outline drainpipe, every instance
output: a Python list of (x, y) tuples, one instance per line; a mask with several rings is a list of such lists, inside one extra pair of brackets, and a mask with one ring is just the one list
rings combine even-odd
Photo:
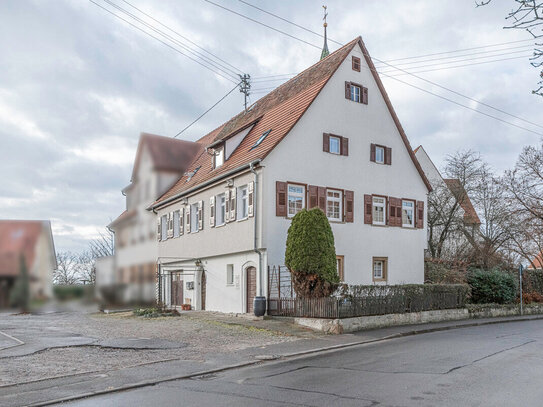
[(254, 162), (250, 162), (250, 170), (254, 175), (253, 205), (254, 221), (254, 252), (258, 254), (259, 258), (259, 296), (263, 296), (263, 278), (262, 280), (263, 273), (263, 269), (262, 252), (258, 249), (257, 238), (257, 220), (258, 212), (257, 208), (258, 204), (257, 194), (258, 188), (258, 175), (254, 167)]

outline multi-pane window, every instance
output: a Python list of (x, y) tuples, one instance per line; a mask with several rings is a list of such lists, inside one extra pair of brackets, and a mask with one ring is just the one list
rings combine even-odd
[(246, 184), (245, 186), (239, 187), (237, 190), (237, 216), (238, 220), (243, 219), (248, 217), (248, 188)]
[(342, 219), (342, 192), (337, 190), (327, 189), (327, 197), (326, 212), (328, 219), (332, 220), (341, 221)]
[(353, 101), (361, 103), (361, 90), (360, 86), (354, 85), (355, 84), (351, 84), (350, 88), (351, 92), (351, 97), (349, 98)]
[(198, 213), (199, 212), (198, 203), (195, 203), (190, 206), (190, 229), (191, 233), (193, 233), (198, 232), (199, 228), (198, 229), (199, 224), (199, 220)]
[(373, 258), (373, 268), (372, 272), (374, 281), (385, 281), (387, 278), (387, 259), (385, 258)]
[(373, 207), (372, 216), (373, 224), (378, 225), (386, 225), (386, 198), (382, 197), (375, 196), (371, 199), (373, 199)]
[(226, 284), (229, 285), (233, 285), (234, 283), (234, 269), (233, 264), (227, 264), (227, 280)]
[(288, 184), (288, 217), (292, 217), (302, 210), (305, 206), (305, 187), (301, 185), (296, 185)]
[(168, 217), (167, 215), (163, 215), (161, 218), (161, 240), (167, 240), (167, 235), (168, 221)]
[(216, 196), (215, 215), (215, 225), (218, 226), (225, 224), (225, 217), (226, 201), (225, 194), (223, 193)]
[(335, 154), (341, 154), (341, 139), (338, 137), (334, 136), (330, 136), (329, 139), (329, 152)]
[(403, 200), (402, 203), (402, 226), (409, 227), (414, 227), (414, 203), (413, 201)]
[(176, 238), (180, 236), (180, 211), (178, 210), (173, 212), (173, 237)]
[(384, 164), (385, 162), (385, 148), (381, 146), (376, 146), (375, 149), (375, 162), (378, 163)]

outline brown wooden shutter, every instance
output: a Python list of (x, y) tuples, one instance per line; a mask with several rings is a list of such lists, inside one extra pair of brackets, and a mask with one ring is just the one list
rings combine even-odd
[(402, 199), (396, 198), (396, 226), (401, 227), (402, 225)]
[(354, 222), (354, 193), (355, 192), (346, 190), (345, 192), (344, 199), (345, 216), (344, 221), (349, 223)]
[(417, 211), (416, 227), (422, 229), (424, 226), (424, 202), (422, 201), (417, 201), (416, 207)]
[(370, 160), (371, 162), (375, 162), (376, 160), (376, 146), (375, 144), (371, 144), (370, 147)]
[(318, 207), (318, 187), (313, 185), (309, 185), (308, 188), (308, 209), (311, 209), (315, 207)]
[(348, 156), (349, 154), (349, 139), (344, 137), (342, 137), (341, 140), (341, 155)]
[(326, 212), (326, 188), (324, 187), (318, 187), (318, 206), (325, 214)]
[(395, 210), (394, 199), (396, 199), (392, 197), (388, 197), (387, 200), (387, 225), (391, 226), (395, 226)]
[(276, 181), (276, 216), (287, 216), (287, 183), (285, 182)]
[(368, 103), (368, 89), (364, 87), (362, 87), (361, 92), (362, 92), (361, 99), (362, 103), (367, 105)]
[(351, 83), (346, 81), (345, 82), (345, 98), (350, 100), (351, 98)]
[(253, 181), (248, 184), (248, 216), (253, 218), (254, 214), (254, 181)]
[(360, 72), (360, 58), (353, 56), (352, 59), (352, 69), (356, 71)]
[(385, 164), (390, 165), (391, 165), (391, 148), (389, 147), (385, 147)]
[(373, 200), (372, 195), (366, 195), (365, 193), (364, 198), (364, 223), (367, 224), (372, 224), (372, 206)]
[(329, 144), (330, 134), (328, 133), (323, 133), (323, 151), (325, 152), (329, 152)]

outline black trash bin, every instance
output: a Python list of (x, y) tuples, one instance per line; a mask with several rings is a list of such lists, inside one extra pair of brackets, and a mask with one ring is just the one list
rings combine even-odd
[(265, 315), (266, 309), (266, 297), (264, 296), (257, 296), (255, 297), (254, 298), (254, 315), (258, 317), (263, 316)]

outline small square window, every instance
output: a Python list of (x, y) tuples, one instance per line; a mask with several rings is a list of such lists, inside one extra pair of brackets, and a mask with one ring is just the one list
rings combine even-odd
[(352, 83), (350, 87), (351, 91), (351, 95), (350, 100), (356, 102), (360, 103), (361, 101), (361, 87), (353, 84)]
[(233, 285), (234, 283), (234, 269), (233, 264), (227, 264), (227, 280), (226, 284), (229, 285)]
[(352, 69), (356, 71), (360, 72), (360, 58), (353, 56), (352, 59)]
[(377, 163), (384, 164), (385, 160), (385, 148), (381, 146), (376, 146), (375, 149), (375, 162)]
[(329, 139), (329, 152), (335, 154), (341, 154), (341, 141), (339, 137), (334, 136), (330, 136)]
[(374, 282), (382, 281), (386, 281), (388, 276), (387, 275), (387, 267), (388, 259), (385, 257), (374, 257), (372, 264), (372, 278)]

